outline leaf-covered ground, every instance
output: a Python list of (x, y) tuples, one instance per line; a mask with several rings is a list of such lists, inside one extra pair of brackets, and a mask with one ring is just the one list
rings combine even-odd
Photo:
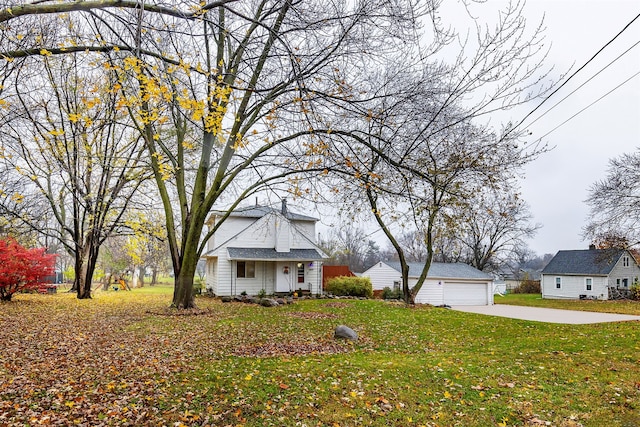
[[(0, 305), (0, 426), (44, 425), (125, 426), (241, 426), (349, 426), (353, 425), (468, 426), (552, 425), (557, 426), (640, 426), (640, 324), (633, 322), (593, 325), (555, 325), (490, 317), (427, 307), (411, 309), (378, 301), (302, 301), (290, 306), (270, 308), (238, 303), (226, 304), (207, 298), (198, 299), (199, 311), (182, 316), (167, 309), (171, 293), (149, 288), (128, 292), (97, 293), (93, 300), (78, 301), (71, 295), (18, 295), (12, 303)], [(333, 330), (339, 323), (351, 326), (361, 336), (357, 344), (334, 341)]]

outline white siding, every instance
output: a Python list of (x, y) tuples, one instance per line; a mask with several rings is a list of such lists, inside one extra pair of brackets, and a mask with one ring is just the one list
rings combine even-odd
[(211, 290), (214, 294), (218, 294), (217, 288), (218, 286), (218, 276), (217, 272), (218, 266), (217, 267), (218, 259), (216, 258), (207, 258), (206, 261), (205, 280), (206, 284), (206, 288)]
[(283, 217), (279, 217), (275, 219), (275, 250), (278, 252), (289, 252), (291, 248), (291, 229), (289, 221)]
[(310, 242), (316, 242), (315, 227), (315, 222), (311, 221), (293, 221), (291, 225), (292, 227), (292, 240), (291, 244), (293, 248), (312, 248), (313, 246)]
[(444, 304), (444, 288), (442, 282), (438, 280), (434, 280), (428, 279), (424, 283), (417, 295), (416, 294), (415, 302), (421, 304), (429, 304), (437, 306)]
[(369, 277), (371, 281), (373, 290), (382, 290), (386, 287), (393, 289), (394, 285), (394, 282), (399, 281), (401, 284), (401, 274), (396, 270), (384, 263), (379, 262), (361, 274), (364, 277)]
[[(607, 276), (592, 276), (570, 275), (562, 275), (544, 274), (541, 278), (541, 283), (542, 297), (552, 299), (577, 299), (582, 295), (586, 295), (591, 298), (608, 299), (608, 280)], [(590, 291), (586, 289), (586, 278), (592, 278), (592, 288)], [(556, 288), (556, 277), (561, 279), (561, 288)]]
[[(608, 286), (624, 288), (622, 284), (624, 279), (627, 279), (628, 285), (626, 289), (631, 287), (636, 279), (640, 277), (640, 269), (636, 263), (635, 260), (631, 254), (627, 252), (620, 258), (614, 267), (609, 276)], [(626, 256), (628, 260), (628, 265), (624, 266), (624, 259)], [(616, 284), (619, 278), (620, 285)]]

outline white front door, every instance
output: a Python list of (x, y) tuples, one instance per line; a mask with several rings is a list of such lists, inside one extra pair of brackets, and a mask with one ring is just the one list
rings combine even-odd
[(275, 262), (276, 268), (276, 281), (275, 292), (292, 292), (293, 288), (294, 282), (297, 276), (297, 270), (293, 267), (295, 267), (295, 263), (291, 262)]

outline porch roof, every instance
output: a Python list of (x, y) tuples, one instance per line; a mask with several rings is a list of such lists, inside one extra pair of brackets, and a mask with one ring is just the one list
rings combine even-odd
[(227, 250), (229, 259), (234, 260), (278, 260), (282, 261), (286, 260), (299, 261), (322, 260), (323, 256), (315, 249), (292, 249), (287, 252), (278, 252), (273, 248), (240, 248), (228, 247)]

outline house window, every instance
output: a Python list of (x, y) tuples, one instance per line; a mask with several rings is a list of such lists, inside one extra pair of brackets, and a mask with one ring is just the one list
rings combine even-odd
[(303, 283), (305, 282), (304, 263), (298, 263), (297, 266), (297, 283)]
[(621, 284), (621, 280), (622, 279), (618, 278), (616, 280), (616, 287), (618, 287), (619, 288)]
[(255, 261), (237, 261), (237, 278), (255, 278)]
[(628, 278), (624, 278), (623, 280), (622, 278), (622, 282), (623, 288), (628, 288), (628, 280), (629, 282)]
[(628, 267), (629, 265), (629, 258), (628, 256), (624, 256), (623, 259), (623, 267)]
[(400, 289), (400, 281), (394, 281), (393, 283), (394, 291), (399, 291)]
[(592, 290), (592, 278), (585, 278), (585, 283), (587, 292)]
[(560, 289), (561, 287), (561, 277), (556, 277), (555, 280), (556, 285), (556, 289)]

